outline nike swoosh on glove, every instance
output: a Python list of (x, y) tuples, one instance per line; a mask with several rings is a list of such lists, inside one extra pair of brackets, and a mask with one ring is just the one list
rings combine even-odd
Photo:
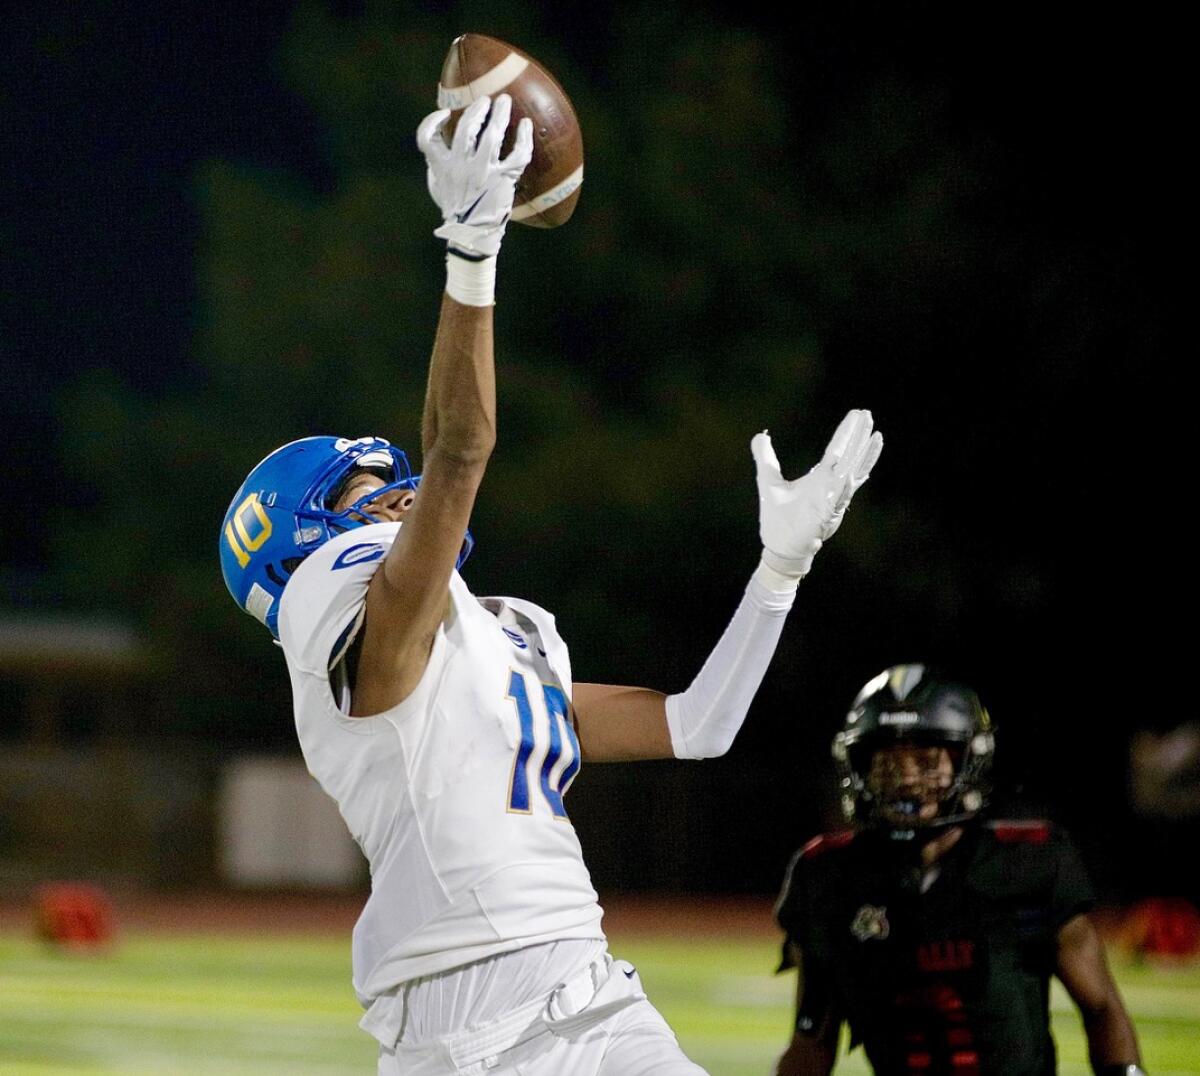
[(497, 255), (514, 202), (516, 184), (532, 156), (532, 123), (527, 117), (519, 122), (511, 152), (501, 160), (500, 151), (511, 114), (511, 97), (502, 93), (493, 100), (485, 95), (472, 102), (462, 113), (449, 147), (442, 133), (451, 111), (442, 109), (429, 114), (418, 127), (416, 141), (427, 162), (427, 181), (430, 194), (443, 216), (443, 223), (433, 234), (447, 240), (449, 249), (473, 261)]

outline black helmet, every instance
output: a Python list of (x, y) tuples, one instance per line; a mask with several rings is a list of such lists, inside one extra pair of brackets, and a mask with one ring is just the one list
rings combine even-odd
[[(892, 666), (869, 681), (856, 696), (842, 730), (833, 738), (832, 753), (840, 776), (842, 805), (847, 821), (890, 831), (893, 838), (910, 840), (919, 832), (963, 821), (977, 813), (986, 803), (994, 745), (991, 721), (977, 694), (968, 687), (933, 674), (919, 663)], [(874, 758), (879, 749), (898, 744), (947, 750), (932, 754), (924, 764), (944, 767), (939, 770), (912, 770), (903, 775), (881, 771)], [(918, 762), (905, 762), (905, 766), (916, 767)], [(936, 813), (927, 813), (936, 804)]]

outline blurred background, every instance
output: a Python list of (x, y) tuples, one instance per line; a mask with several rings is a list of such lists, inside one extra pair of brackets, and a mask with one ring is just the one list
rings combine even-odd
[(1151, 895), (1200, 899), (1200, 746), (1187, 686), (1188, 406), (1167, 325), (1178, 259), (1192, 251), (1193, 192), (1182, 192), (1185, 112), (1175, 28), (1151, 6), (1115, 16), (927, 3), (818, 6), (781, 16), (764, 3), (295, 3), (146, 5), (115, 1), (28, 5), (9, 17), (0, 66), (0, 408), (7, 510), (0, 515), (0, 892), (14, 901), (59, 877), (164, 894), (234, 887), (361, 893), (365, 872), (299, 762), (284, 664), (263, 629), (228, 599), (215, 555), (219, 520), (247, 470), (277, 444), (312, 433), (381, 434), (413, 450), (444, 267), (413, 130), (434, 104), (437, 76), (450, 39), (469, 28), (516, 42), (555, 72), (584, 127), (587, 179), (575, 218), (555, 232), (510, 227), (500, 271), (496, 320), (501, 439), (472, 525), (478, 546), (464, 574), (475, 593), (519, 594), (555, 611), (579, 679), (683, 689), (726, 624), (759, 552), (750, 436), (769, 427), (789, 477), (812, 465), (847, 407), (870, 407), (888, 442), (881, 463), (803, 588), (776, 660), (734, 749), (721, 761), (584, 768), (569, 803), (600, 893), (774, 894), (792, 849), (837, 820), (828, 743), (861, 683), (899, 660), (940, 663), (978, 688), (997, 723), (1003, 798), (1063, 820), (1077, 836), (1104, 901), (1117, 907)]

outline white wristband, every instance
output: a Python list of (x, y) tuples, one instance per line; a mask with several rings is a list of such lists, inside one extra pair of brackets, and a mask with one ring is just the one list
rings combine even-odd
[(452, 298), (465, 305), (481, 307), (494, 305), (496, 269), (496, 256), (488, 257), (478, 260), (466, 259), (448, 251), (446, 258), (447, 277), (445, 291)]
[(794, 594), (797, 590), (801, 575), (784, 574), (768, 563), (764, 552), (764, 556), (754, 572), (754, 578), (760, 582), (767, 590), (784, 594)]

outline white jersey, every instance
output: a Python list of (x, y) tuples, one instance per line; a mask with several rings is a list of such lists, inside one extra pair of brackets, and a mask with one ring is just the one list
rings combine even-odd
[(525, 946), (566, 938), (603, 938), (600, 908), (562, 799), (580, 765), (580, 749), (567, 713), (572, 684), (568, 653), (550, 614), (532, 603), (510, 598), (475, 599), (456, 571), (450, 579), (448, 613), (436, 635), (427, 668), (411, 696), (377, 717), (351, 718), (339, 662), (362, 620), (367, 586), (400, 529), (397, 522), (358, 527), (329, 541), (297, 568), (280, 601), (279, 631), (292, 683), (297, 731), (308, 769), (333, 799), (371, 866), (371, 894), (353, 933), (353, 975), (358, 998), (366, 1006), (401, 983)]

